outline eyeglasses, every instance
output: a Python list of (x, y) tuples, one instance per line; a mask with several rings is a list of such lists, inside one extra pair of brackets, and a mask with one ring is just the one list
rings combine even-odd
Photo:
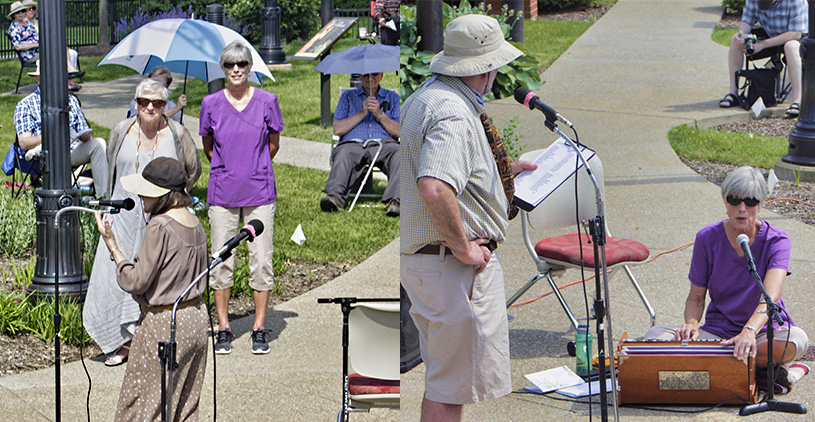
[(31, 7), (27, 10), (36, 12), (37, 8), (35, 7)]
[(382, 73), (380, 72), (377, 73), (363, 74), (362, 77), (375, 77), (380, 75)]
[(761, 202), (757, 199), (752, 197), (748, 198), (739, 198), (732, 196), (727, 196), (726, 199), (727, 203), (733, 206), (737, 206), (743, 202), (748, 207), (754, 207), (756, 206)]
[(250, 62), (246, 61), (240, 61), (238, 62), (224, 62), (223, 67), (227, 69), (231, 69), (236, 65), (240, 68), (244, 68), (248, 66)]
[(160, 108), (164, 107), (167, 103), (167, 101), (159, 99), (154, 99), (152, 100), (144, 98), (136, 98), (135, 100), (138, 105), (142, 107), (146, 107), (149, 105), (148, 104), (152, 103), (154, 108)]

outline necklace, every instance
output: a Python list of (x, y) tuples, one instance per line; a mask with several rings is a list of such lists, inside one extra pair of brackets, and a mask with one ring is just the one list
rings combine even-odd
[[(139, 160), (141, 140), (142, 128), (139, 119), (139, 125), (137, 137), (137, 142), (136, 147), (137, 145), (136, 166), (136, 170), (137, 174), (140, 166)], [(158, 133), (161, 128), (159, 123), (159, 127), (156, 132), (155, 138), (156, 138), (152, 149), (150, 159), (148, 162), (153, 160), (157, 148), (158, 138)], [(148, 141), (151, 138), (147, 138)]]

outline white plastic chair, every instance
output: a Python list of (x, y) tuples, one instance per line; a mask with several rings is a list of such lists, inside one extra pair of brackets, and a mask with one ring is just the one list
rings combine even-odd
[(354, 412), (369, 412), (371, 408), (378, 407), (399, 409), (400, 397), (399, 387), (400, 373), (400, 305), (399, 298), (369, 298), (339, 297), (318, 299), (317, 303), (332, 303), (341, 305), (343, 316), (343, 331), (342, 335), (343, 349), (343, 389), (342, 406), (337, 416), (337, 422), (347, 422), (349, 413)]
[[(583, 230), (582, 237), (583, 260), (581, 263), (577, 232), (545, 238), (533, 244), (530, 229), (541, 230), (551, 230), (571, 227), (581, 231), (585, 222), (597, 216), (596, 190), (584, 166), (578, 172), (578, 198), (577, 215), (581, 223), (581, 227), (575, 227), (575, 188), (574, 173), (548, 197), (530, 212), (520, 211), (524, 242), (539, 272), (506, 301), (507, 308), (515, 302), (540, 279), (545, 277), (575, 329), (577, 329), (578, 322), (570, 308), (560, 293), (552, 277), (553, 273), (561, 272), (567, 268), (579, 269), (583, 267), (590, 271), (594, 269), (593, 244), (587, 230)], [(650, 315), (651, 327), (655, 322), (655, 313), (628, 266), (646, 263), (650, 253), (644, 244), (628, 239), (612, 237), (608, 229), (609, 215), (605, 215), (607, 270), (622, 267)], [(596, 153), (588, 162), (600, 188), (601, 194), (604, 194), (603, 167)], [(523, 155), (521, 159), (533, 161), (543, 150), (536, 150)]]

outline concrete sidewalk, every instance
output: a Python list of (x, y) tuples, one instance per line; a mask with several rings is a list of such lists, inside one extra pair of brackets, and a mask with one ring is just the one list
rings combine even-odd
[[(722, 13), (719, 0), (621, 0), (586, 32), (542, 75), (546, 83), (539, 92), (541, 99), (575, 123), (581, 142), (596, 150), (604, 165), (606, 213), (611, 233), (641, 241), (651, 249), (651, 256), (694, 240), (696, 232), (705, 225), (727, 218), (718, 188), (681, 163), (665, 137), (670, 128), (679, 124), (708, 125), (717, 120), (747, 117), (742, 109), (718, 109), (718, 101), (727, 91), (727, 48), (710, 41), (711, 32)], [(567, 356), (565, 344), (576, 335), (555, 297), (548, 296), (531, 304), (509, 309), (513, 390), (532, 385), (524, 375), (564, 365), (573, 367), (575, 358)], [(687, 248), (632, 269), (657, 313), (656, 324), (680, 325), (689, 287), (687, 277), (692, 248)], [(792, 239), (792, 275), (786, 280), (783, 297), (795, 322), (810, 333), (815, 325), (815, 315), (809, 310), (815, 294), (809, 286), (815, 266), (811, 253), (815, 245), (815, 230), (810, 226), (763, 210), (760, 217), (787, 231)], [(589, 419), (588, 405), (538, 396), (515, 393), (503, 398), (465, 407), (464, 421), (561, 421)], [(629, 338), (642, 336), (649, 326), (648, 314), (627, 279), (621, 275), (610, 279), (611, 296), (607, 303), (612, 317), (606, 328), (616, 341), (626, 331)], [(521, 116), (518, 128), (529, 151), (547, 146), (558, 138), (545, 129), (542, 114), (523, 108), (511, 98), (487, 104), (488, 113), (503, 127), (512, 116)], [(520, 218), (512, 221), (507, 241), (497, 249), (505, 271), (507, 296), (513, 293), (537, 272), (522, 241)], [(402, 420), (418, 421), (423, 387), (423, 365), (402, 376)], [(620, 420), (657, 421), (689, 421), (692, 415), (620, 407)], [(815, 377), (810, 375), (795, 385), (791, 393), (776, 399), (801, 403), (812, 411), (815, 400)], [(561, 291), (578, 316), (585, 315), (582, 288), (574, 285)], [(749, 417), (755, 421), (812, 420), (812, 416), (766, 413)], [(550, 290), (543, 280), (520, 300), (531, 299)], [(557, 284), (580, 280), (580, 273), (570, 270)], [(590, 302), (594, 301), (594, 282), (586, 283)], [(599, 419), (599, 404), (592, 406), (593, 419)], [(725, 407), (722, 412), (737, 414), (738, 407)], [(535, 233), (538, 239), (555, 233)], [(671, 407), (686, 410), (703, 407)]]

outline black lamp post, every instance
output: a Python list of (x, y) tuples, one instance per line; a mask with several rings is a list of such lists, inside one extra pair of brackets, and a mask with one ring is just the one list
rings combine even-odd
[[(219, 25), (224, 25), (224, 6), (217, 3), (206, 5), (206, 21)], [(225, 78), (219, 78), (208, 82), (208, 95), (219, 91), (223, 89), (225, 85)]]
[(802, 98), (800, 115), (794, 127), (789, 136), (789, 153), (782, 157), (782, 162), (804, 166), (815, 166), (815, 10), (813, 10), (813, 0), (809, 0), (809, 35), (801, 41), (802, 75)]
[(40, 73), (42, 140), (43, 154), (41, 158), (43, 173), (43, 187), (36, 190), (33, 201), (36, 214), (36, 261), (34, 275), (27, 290), (41, 297), (62, 293), (74, 298), (83, 298), (87, 287), (87, 278), (84, 274), (80, 247), (79, 218), (76, 213), (70, 213), (61, 218), (58, 237), (54, 222), (55, 215), (59, 209), (79, 203), (79, 190), (70, 187), (70, 143), (68, 117), (67, 64), (64, 58), (66, 49), (64, 2), (50, 1), (40, 7), (41, 17)]
[(288, 64), (285, 53), (281, 45), (280, 28), (280, 23), (281, 9), (278, 5), (277, 0), (265, 0), (265, 5), (261, 10), (262, 32), (261, 44), (258, 52), (266, 64)]

